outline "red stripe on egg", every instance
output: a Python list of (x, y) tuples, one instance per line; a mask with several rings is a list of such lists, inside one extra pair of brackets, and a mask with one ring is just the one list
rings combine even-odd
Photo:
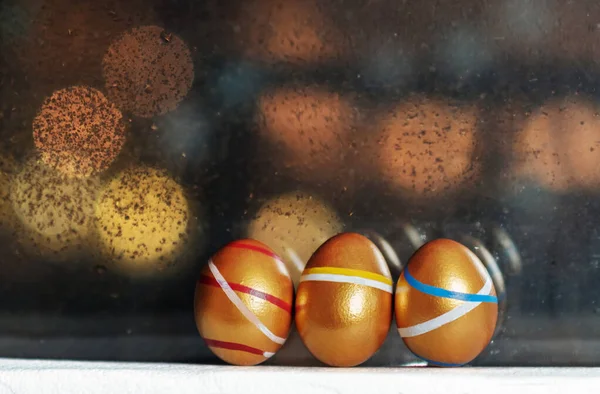
[(216, 348), (220, 348), (230, 350), (241, 351), (253, 354), (264, 356), (266, 354), (261, 350), (253, 347), (238, 343), (222, 341), (204, 338), (205, 343), (210, 347)]
[(230, 247), (250, 250), (258, 252), (275, 259), (281, 261), (281, 258), (276, 254), (270, 250), (265, 248), (258, 245), (249, 244), (242, 241), (235, 241), (228, 244), (227, 247)]
[[(232, 290), (247, 294), (264, 300), (284, 310), (289, 313), (291, 313), (292, 308), (290, 304), (279, 298), (270, 294), (263, 292), (241, 284), (234, 283), (228, 282), (228, 283)], [(216, 287), (220, 287), (218, 283), (215, 278), (204, 275), (202, 275), (198, 281), (200, 284), (212, 286)]]

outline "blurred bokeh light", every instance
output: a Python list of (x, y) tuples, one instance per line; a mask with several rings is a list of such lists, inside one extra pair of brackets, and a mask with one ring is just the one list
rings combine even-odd
[(247, 236), (260, 241), (272, 248), (283, 260), (287, 267), (296, 286), (303, 270), (309, 258), (319, 246), (332, 236), (342, 232), (343, 224), (334, 209), (318, 197), (302, 192), (292, 192), (274, 197), (263, 204), (249, 224), (247, 230)]
[(95, 213), (97, 221), (97, 233), (103, 252), (111, 261), (110, 267), (127, 275), (150, 277), (154, 275), (178, 271), (182, 268), (179, 259), (187, 246), (191, 229), (191, 217), (187, 200), (182, 187), (178, 184), (163, 171), (149, 167), (134, 167), (121, 172), (104, 187), (98, 197), (95, 207)]
[(569, 96), (549, 100), (529, 116), (522, 129), (518, 133), (514, 143), (515, 170), (519, 177), (536, 181), (540, 186), (555, 192), (564, 193), (572, 191), (596, 189), (600, 186), (600, 107), (596, 101), (580, 96)]
[(436, 197), (463, 187), (477, 176), (479, 167), (477, 152), (478, 137), (477, 122), (478, 111), (473, 107), (453, 104), (443, 100), (421, 97), (409, 98), (387, 112), (379, 114), (376, 125), (377, 135), (375, 159), (377, 170), (382, 177), (381, 181), (411, 197)]
[(112, 42), (102, 62), (105, 85), (108, 97), (120, 108), (142, 117), (150, 117), (164, 114), (175, 109), (187, 94), (191, 87), (194, 80), (194, 66), (190, 51), (185, 43), (177, 36), (157, 26), (145, 26), (134, 28), (126, 32), (116, 40)]
[(93, 206), (100, 184), (98, 179), (92, 178), (81, 179), (71, 178), (47, 166), (35, 156), (28, 160), (20, 171), (12, 180), (10, 190), (10, 199), (15, 212), (23, 225), (24, 231), (21, 238), (23, 243), (33, 248), (33, 252), (52, 259), (62, 260), (71, 257), (73, 253), (78, 253), (88, 249), (90, 244), (88, 240), (93, 228), (94, 217)]
[(258, 132), (269, 143), (276, 148), (272, 160), (285, 169), (306, 179), (320, 180), (330, 178), (342, 161), (346, 153), (349, 135), (355, 124), (356, 110), (350, 100), (335, 92), (316, 86), (301, 87), (297, 86), (289, 86), (267, 91), (262, 94), (258, 102)]
[(107, 169), (119, 154), (125, 142), (125, 134), (126, 128), (120, 111), (97, 90), (89, 87), (76, 86), (56, 91), (46, 99), (33, 122), (33, 136), (35, 145), (41, 153), (42, 160), (48, 165), (70, 176), (84, 177)]
[(11, 184), (14, 177), (19, 170), (17, 161), (9, 154), (3, 152), (0, 156), (0, 234), (12, 232), (15, 230), (18, 219), (16, 219), (14, 209), (11, 200)]
[(304, 65), (333, 62), (339, 59), (346, 50), (346, 44), (343, 36), (334, 25), (323, 9), (324, 3), (313, 0), (286, 1), (282, 0), (252, 0), (244, 3), (239, 13), (239, 18), (236, 22), (237, 32), (236, 39), (241, 50), (248, 59), (264, 63), (280, 63), (298, 65)]

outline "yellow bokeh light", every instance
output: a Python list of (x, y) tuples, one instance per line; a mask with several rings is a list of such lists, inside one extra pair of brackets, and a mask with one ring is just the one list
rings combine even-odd
[(16, 168), (16, 161), (10, 156), (4, 155), (0, 157), (0, 228), (5, 231), (14, 229), (15, 221), (14, 210), (11, 203), (10, 194), (11, 184)]
[(93, 206), (99, 183), (97, 179), (93, 178), (82, 179), (70, 178), (47, 166), (34, 157), (28, 161), (20, 172), (16, 175), (11, 183), (10, 192), (10, 198), (14, 211), (23, 224), (26, 232), (22, 239), (33, 243), (40, 253), (53, 252), (54, 256), (62, 258), (68, 255), (70, 251), (81, 250), (87, 245), (87, 238), (92, 227), (93, 219)]
[(317, 198), (305, 193), (287, 193), (274, 198), (263, 204), (253, 221), (248, 225), (247, 236), (262, 242), (272, 248), (284, 261), (296, 287), (300, 276), (308, 260), (318, 247), (322, 245), (326, 240), (342, 231), (343, 225), (335, 211), (324, 202)]
[(138, 167), (123, 171), (107, 184), (100, 193), (95, 208), (95, 213), (97, 220), (97, 229), (102, 250), (109, 256), (117, 269), (128, 274), (145, 275), (156, 273), (177, 265), (178, 261), (188, 242), (190, 216), (189, 207), (182, 187), (161, 170), (147, 167)]

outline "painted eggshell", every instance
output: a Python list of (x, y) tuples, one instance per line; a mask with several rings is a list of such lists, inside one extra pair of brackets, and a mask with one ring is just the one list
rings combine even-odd
[(399, 332), (407, 347), (417, 356), (433, 365), (444, 366), (459, 366), (471, 361), (481, 353), (491, 340), (496, 324), (498, 313), (498, 306), (496, 292), (491, 277), (478, 257), (462, 244), (448, 239), (438, 239), (427, 243), (413, 254), (398, 281), (395, 298), (395, 313)]
[(392, 314), (392, 282), (390, 272), (384, 257), (375, 244), (365, 237), (355, 233), (342, 233), (331, 238), (312, 255), (301, 277), (296, 300), (296, 325), (303, 342), (311, 353), (318, 359), (327, 365), (346, 367), (358, 365), (369, 359), (382, 345), (389, 330)]
[(289, 333), (292, 319), (292, 309), (294, 290), (291, 278), (283, 262), (269, 247), (255, 240), (245, 239), (230, 243), (217, 252), (209, 261), (202, 271), (196, 287), (194, 306), (196, 324), (200, 334), (213, 353), (226, 362), (237, 365), (255, 365), (265, 361), (281, 348)]

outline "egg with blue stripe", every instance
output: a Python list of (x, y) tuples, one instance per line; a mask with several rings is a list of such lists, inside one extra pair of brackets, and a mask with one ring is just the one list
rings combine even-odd
[(392, 305), (393, 282), (385, 258), (375, 244), (365, 237), (356, 233), (342, 233), (331, 238), (317, 249), (308, 262), (300, 278), (295, 304), (297, 329), (303, 342), (311, 353), (320, 361), (331, 366), (348, 367), (360, 364), (369, 359), (382, 345), (390, 328), (393, 310)]
[(398, 331), (407, 347), (417, 356), (432, 365), (443, 366), (459, 366), (469, 363), (481, 353), (489, 343), (495, 330), (498, 314), (498, 301), (492, 279), (479, 258), (464, 245), (449, 239), (436, 239), (424, 245), (413, 254), (397, 283), (395, 298), (395, 312)]

